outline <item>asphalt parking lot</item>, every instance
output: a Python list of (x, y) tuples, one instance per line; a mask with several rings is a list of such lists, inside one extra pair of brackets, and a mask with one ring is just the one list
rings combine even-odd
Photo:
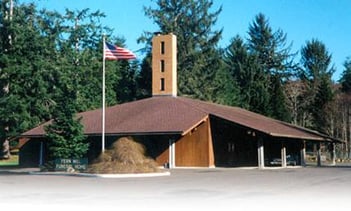
[(0, 204), (1, 210), (8, 207), (12, 210), (20, 210), (34, 208), (38, 210), (75, 210), (99, 210), (103, 209), (124, 210), (171, 210), (188, 209), (245, 210), (305, 210), (309, 209), (326, 210), (340, 210), (349, 209), (351, 193), (351, 167), (347, 166), (340, 167), (322, 167), (288, 168), (284, 169), (278, 168), (269, 168), (262, 170), (255, 168), (175, 169), (171, 170), (171, 176), (136, 178), (102, 178), (75, 176), (53, 175), (36, 175), (28, 174), (28, 170), (0, 169)]

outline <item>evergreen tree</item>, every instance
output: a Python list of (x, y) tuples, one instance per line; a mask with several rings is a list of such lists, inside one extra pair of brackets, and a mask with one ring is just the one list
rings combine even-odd
[[(182, 0), (178, 1), (168, 0), (157, 0), (157, 8), (145, 8), (145, 13), (148, 17), (152, 18), (159, 27), (161, 32), (165, 34), (170, 33), (177, 35), (178, 65), (178, 92), (181, 95), (188, 95), (200, 99), (211, 100), (215, 100), (214, 92), (216, 72), (220, 67), (220, 57), (219, 52), (215, 49), (221, 36), (222, 31), (214, 31), (210, 28), (217, 22), (217, 17), (221, 11), (221, 8), (213, 12), (209, 12), (214, 2), (210, 0), (202, 0), (198, 1), (192, 0)], [(149, 38), (143, 40), (150, 40), (151, 32), (146, 34)]]
[(280, 79), (277, 75), (273, 75), (271, 78), (272, 83), (271, 86), (271, 100), (272, 112), (272, 117), (286, 122), (290, 122), (291, 120), (291, 116), (289, 111), (288, 110), (286, 102), (287, 101), (285, 93), (285, 89), (284, 89)]
[(232, 39), (230, 44), (225, 50), (223, 57), (224, 67), (227, 71), (235, 84), (236, 82), (239, 89), (239, 95), (241, 100), (239, 104), (241, 107), (248, 108), (249, 106), (250, 98), (251, 94), (244, 94), (244, 90), (248, 91), (245, 93), (250, 93), (251, 78), (248, 70), (247, 72), (248, 64), (248, 60), (249, 54), (248, 56), (247, 48), (242, 38), (238, 35)]
[(130, 63), (128, 61), (124, 60), (125, 61), (119, 61), (120, 65), (120, 79), (119, 79), (115, 89), (117, 95), (116, 98), (117, 99), (119, 103), (129, 102), (135, 100), (137, 96), (137, 68), (138, 62), (134, 61)]
[[(49, 147), (51, 160), (58, 158), (64, 158), (68, 159), (73, 158), (81, 158), (85, 156), (87, 152), (89, 144), (85, 142), (84, 129), (80, 121), (80, 119), (75, 116), (78, 107), (77, 100), (77, 78), (73, 71), (65, 68), (63, 65), (62, 68), (56, 72), (55, 78), (57, 79), (56, 84), (56, 103), (53, 110), (53, 118), (51, 124), (45, 128), (49, 141)], [(71, 74), (64, 73), (70, 71)]]
[[(256, 16), (254, 21), (249, 27), (248, 50), (251, 55), (255, 57), (256, 66), (259, 66), (258, 70), (261, 70), (259, 81), (255, 82), (262, 84), (263, 90), (260, 90), (261, 93), (259, 97), (261, 100), (262, 105), (258, 106), (262, 109), (260, 113), (278, 118), (285, 118), (286, 115), (280, 114), (283, 110), (287, 111), (286, 102), (284, 95), (276, 96), (271, 93), (283, 93), (284, 91), (281, 85), (276, 86), (279, 79), (281, 84), (285, 80), (291, 75), (291, 71), (294, 67), (292, 60), (294, 55), (290, 53), (290, 46), (286, 46), (286, 34), (280, 29), (274, 32), (272, 28), (270, 27), (268, 19), (261, 13)], [(277, 103), (281, 106), (277, 107)], [(281, 99), (281, 102), (276, 102)], [(281, 89), (279, 90), (272, 90), (274, 89)]]
[(350, 94), (351, 92), (351, 58), (348, 58), (344, 63), (344, 68), (345, 68), (339, 81), (342, 87), (341, 88), (342, 92)]
[(241, 91), (241, 97), (242, 101), (241, 106), (252, 111), (273, 117), (281, 120), (288, 121), (289, 114), (286, 105), (285, 91), (282, 85), (283, 81), (287, 79), (290, 74), (293, 67), (292, 60), (293, 55), (290, 52), (290, 46), (286, 47), (286, 35), (280, 30), (273, 32), (266, 17), (262, 14), (258, 14), (249, 28), (249, 37), (246, 44), (241, 37), (237, 36), (233, 38), (224, 56), (224, 60), (231, 73), (238, 83)]
[(238, 84), (236, 80), (232, 75), (226, 67), (225, 69), (224, 62), (220, 69), (216, 72), (215, 83), (213, 84), (217, 84), (217, 85), (214, 90), (214, 95), (216, 96), (214, 100), (214, 102), (225, 105), (235, 106), (239, 106), (241, 101), (240, 96), (240, 90)]
[(324, 75), (321, 79), (316, 94), (311, 110), (314, 121), (314, 128), (317, 130), (329, 135), (332, 135), (332, 131), (330, 129), (331, 120), (329, 114), (332, 113), (331, 110), (330, 106), (332, 101), (333, 101), (334, 95), (332, 88), (332, 83), (330, 79), (331, 78), (326, 75)]
[[(59, 52), (73, 52), (68, 54), (62, 55), (64, 58), (70, 56), (71, 61), (66, 65), (73, 66), (78, 78), (83, 79), (78, 81), (77, 90), (78, 111), (84, 111), (101, 107), (102, 103), (102, 48), (103, 50), (102, 40), (103, 32), (105, 32), (107, 37), (111, 37), (111, 30), (108, 28), (101, 25), (100, 21), (105, 15), (99, 11), (92, 12), (88, 9), (74, 11), (67, 9), (61, 17), (61, 27), (60, 34), (64, 39), (57, 40), (59, 47)], [(119, 67), (117, 63), (108, 62), (106, 65), (106, 105), (117, 104), (115, 85), (119, 79)], [(110, 38), (109, 42), (114, 42), (120, 44), (125, 41), (114, 38)]]
[[(102, 46), (102, 27), (95, 21), (104, 16), (101, 12), (90, 13), (88, 9), (78, 11), (74, 11), (66, 10), (62, 23), (64, 23), (62, 32), (66, 35), (67, 39), (62, 39), (58, 41), (59, 49), (58, 53), (60, 56), (54, 64), (55, 68), (52, 70), (51, 85), (51, 91), (56, 94), (52, 97), (54, 102), (52, 117), (52, 123), (46, 127), (47, 136), (50, 141), (49, 144), (51, 159), (60, 158), (80, 158), (85, 156), (89, 145), (85, 140), (84, 129), (80, 122), (80, 118), (76, 117), (76, 113), (87, 109), (101, 106), (101, 72), (96, 70), (101, 70)], [(118, 77), (119, 71), (106, 71), (108, 75), (106, 82), (106, 100), (107, 104), (117, 102), (114, 86)], [(111, 63), (105, 66), (107, 70), (114, 69), (119, 69), (119, 65), (115, 63)]]
[(327, 51), (325, 44), (320, 41), (316, 39), (312, 39), (311, 41), (307, 41), (305, 46), (302, 47), (301, 52), (301, 63), (303, 66), (300, 73), (300, 79), (307, 81), (309, 85), (312, 90), (316, 90), (320, 83), (322, 79), (325, 75), (329, 75), (331, 77), (334, 72), (334, 68), (330, 67), (332, 55)]
[(257, 66), (256, 57), (249, 54), (247, 45), (245, 44), (243, 40), (240, 36), (237, 36), (232, 39), (231, 44), (227, 48), (224, 54), (224, 59), (225, 67), (229, 72), (233, 79), (233, 83), (237, 83), (240, 91), (240, 97), (241, 101), (239, 104), (241, 107), (257, 112), (261, 113), (263, 109), (262, 106), (267, 104), (267, 102), (262, 102), (268, 98), (260, 96), (265, 96), (265, 84), (262, 83), (264, 75), (260, 70), (260, 66)]
[(140, 99), (153, 96), (152, 95), (152, 70), (151, 65), (152, 67), (151, 60), (151, 52), (149, 52), (144, 58), (141, 64), (140, 72), (137, 75), (137, 80), (136, 78), (137, 86), (137, 98)]
[(313, 39), (312, 41), (308, 41), (301, 51), (301, 62), (303, 66), (300, 73), (301, 80), (305, 82), (307, 86), (307, 89), (304, 98), (308, 102), (306, 109), (311, 115), (310, 123), (305, 125), (311, 127), (312, 127), (323, 132), (327, 133), (327, 125), (331, 123), (325, 119), (321, 119), (327, 116), (328, 109), (328, 105), (333, 99), (332, 82), (331, 78), (334, 71), (334, 67), (330, 67), (331, 61), (331, 54), (327, 50), (324, 44), (320, 41)]
[(274, 32), (269, 23), (269, 21), (264, 14), (260, 13), (255, 17), (253, 23), (249, 27), (248, 36), (249, 34), (248, 43), (248, 48), (251, 54), (257, 55), (258, 63), (263, 67), (263, 71), (268, 74), (273, 75), (278, 74), (280, 78), (287, 77), (292, 73), (289, 72), (293, 66), (294, 67), (292, 60), (293, 60), (294, 54), (290, 53), (291, 49), (291, 44), (287, 46), (287, 35), (280, 29)]
[[(0, 143), (17, 136), (27, 130), (52, 118), (56, 128), (74, 125), (66, 130), (79, 138), (77, 131), (80, 131), (79, 126), (75, 113), (81, 111), (101, 107), (102, 38), (103, 31), (110, 38), (112, 31), (101, 25), (100, 20), (105, 15), (99, 11), (91, 12), (87, 9), (76, 11), (66, 10), (64, 14), (44, 9), (38, 12), (34, 3), (19, 4), (14, 0), (14, 7), (10, 7), (10, 0), (0, 2)], [(118, 99), (117, 91), (121, 90), (121, 80), (128, 79), (135, 84), (135, 75), (137, 63), (132, 64), (120, 62), (109, 62), (106, 66), (106, 103), (110, 105), (130, 99), (135, 99), (135, 85), (132, 91)], [(124, 40), (112, 37), (109, 41), (123, 47)], [(74, 84), (75, 94), (70, 92)], [(64, 136), (69, 139), (73, 139), (73, 137)]]
[(9, 1), (2, 1), (0, 11), (0, 78), (0, 114), (1, 140), (10, 139), (50, 117), (50, 102), (51, 95), (48, 91), (48, 85), (45, 80), (49, 75), (49, 69), (51, 61), (48, 56), (55, 50), (54, 45), (50, 43), (52, 37), (46, 36), (45, 31), (37, 27), (41, 25), (41, 20), (37, 13), (35, 6), (32, 4), (25, 5), (23, 4), (19, 5), (15, 0), (13, 7), (9, 7)]

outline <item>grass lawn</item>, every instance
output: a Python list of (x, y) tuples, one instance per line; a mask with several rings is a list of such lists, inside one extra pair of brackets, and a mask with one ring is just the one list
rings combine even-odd
[(18, 155), (11, 155), (10, 159), (6, 160), (0, 160), (0, 166), (17, 166), (19, 163), (19, 159)]

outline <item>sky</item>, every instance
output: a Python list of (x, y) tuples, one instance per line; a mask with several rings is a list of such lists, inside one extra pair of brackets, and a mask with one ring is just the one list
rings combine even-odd
[[(222, 38), (219, 44), (221, 48), (229, 45), (231, 39), (238, 34), (245, 39), (248, 37), (248, 29), (254, 18), (259, 13), (263, 13), (269, 20), (270, 25), (274, 31), (280, 29), (287, 34), (287, 42), (292, 44), (292, 52), (299, 52), (306, 42), (314, 39), (318, 39), (326, 45), (327, 49), (332, 55), (332, 63), (335, 67), (336, 71), (333, 76), (333, 80), (338, 81), (344, 68), (343, 65), (347, 57), (351, 57), (351, 0), (213, 0), (213, 10), (217, 10), (222, 5), (222, 12), (219, 14), (217, 22), (213, 30), (223, 29)], [(102, 24), (114, 29), (114, 35), (125, 38), (126, 42), (126, 47), (132, 51), (136, 51), (145, 46), (142, 44), (138, 44), (137, 40), (142, 34), (145, 31), (153, 32), (158, 30), (158, 26), (154, 24), (152, 20), (145, 16), (143, 6), (155, 6), (155, 1), (149, 0), (20, 0), (20, 2), (35, 2), (41, 8), (45, 8), (62, 12), (67, 8), (74, 10), (78, 10), (89, 8), (92, 12), (99, 10), (105, 14), (106, 18), (102, 19)], [(299, 61), (300, 55), (295, 59)], [(136, 54), (140, 57), (144, 56)]]

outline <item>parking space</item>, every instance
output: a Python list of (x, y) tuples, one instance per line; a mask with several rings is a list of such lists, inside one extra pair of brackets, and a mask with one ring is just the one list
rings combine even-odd
[(139, 178), (125, 178), (113, 179), (55, 175), (30, 175), (23, 171), (8, 170), (0, 169), (0, 206), (18, 209), (39, 208), (36, 210), (52, 209), (57, 210), (77, 208), (77, 209), (94, 210), (102, 208), (109, 208), (129, 210), (176, 210), (190, 208), (194, 208), (242, 210), (251, 210), (255, 209), (286, 210), (307, 209), (312, 208), (322, 210), (339, 209), (348, 207), (349, 190), (351, 186), (351, 166), (329, 167), (284, 168), (268, 168), (261, 170), (254, 168), (173, 169), (170, 176)]

